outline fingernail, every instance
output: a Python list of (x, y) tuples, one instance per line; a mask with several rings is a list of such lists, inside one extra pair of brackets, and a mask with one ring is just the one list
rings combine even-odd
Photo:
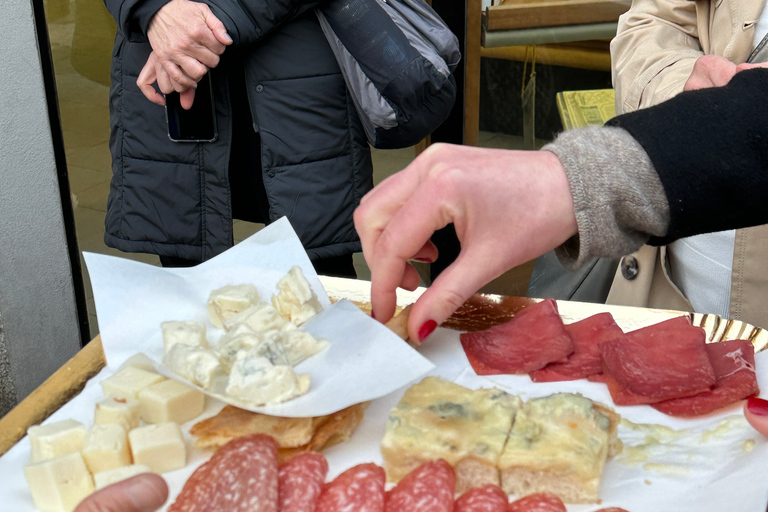
[(426, 263), (432, 263), (433, 261), (432, 259), (428, 258), (412, 258), (411, 261)]
[(419, 343), (421, 343), (435, 330), (437, 326), (437, 322), (433, 320), (428, 320), (421, 326), (418, 333), (419, 339)]
[(371, 316), (375, 321), (376, 317), (376, 316), (373, 310), (371, 310)]
[(225, 33), (225, 39), (230, 43), (234, 42), (230, 35), (227, 33)]
[(768, 416), (768, 401), (755, 397), (749, 397), (747, 404), (747, 409), (752, 413), (758, 416)]
[(146, 478), (138, 477), (133, 480), (127, 489), (127, 492), (135, 509), (144, 512), (151, 512), (155, 511), (164, 504), (166, 497), (162, 489), (157, 486), (153, 481)]

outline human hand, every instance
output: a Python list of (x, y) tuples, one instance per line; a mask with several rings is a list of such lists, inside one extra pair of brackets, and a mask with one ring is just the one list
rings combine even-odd
[(748, 422), (760, 433), (764, 436), (768, 437), (768, 401), (754, 397), (749, 398), (744, 406), (744, 414)]
[[(150, 55), (142, 70), (137, 78), (137, 85), (148, 100), (160, 106), (165, 106), (165, 98), (163, 94), (158, 93), (153, 85), (156, 81), (160, 89), (164, 94), (168, 94), (174, 90), (171, 80), (164, 68), (160, 63), (154, 50)], [(180, 92), (180, 103), (183, 108), (188, 110), (193, 104), (195, 93), (195, 89), (190, 88)]]
[(684, 91), (695, 90), (726, 85), (737, 72), (737, 65), (725, 58), (717, 55), (705, 55), (698, 58), (695, 63), (691, 74), (684, 85)]
[(168, 496), (168, 487), (165, 481), (161, 476), (151, 473), (144, 473), (108, 486), (92, 494), (85, 499), (72, 512), (153, 512), (159, 509), (165, 502)]
[[(188, 0), (172, 0), (160, 9), (150, 20), (147, 34), (158, 63), (165, 69), (173, 89), (180, 93), (195, 86), (208, 70), (218, 65), (220, 56), (232, 41), (223, 23), (213, 15), (209, 7), (205, 4)], [(164, 90), (162, 85), (158, 83), (162, 92), (168, 93), (172, 90)]]
[(372, 308), (376, 319), (385, 322), (394, 314), (397, 286), (413, 290), (419, 283), (418, 275), (407, 260), (434, 261), (438, 252), (429, 240), (434, 231), (454, 222), (462, 250), (454, 263), (444, 270), (414, 305), (409, 318), (408, 329), (411, 339), (420, 342), (483, 285), (512, 267), (534, 258), (563, 243), (577, 232), (570, 188), (562, 165), (553, 153), (542, 151), (512, 151), (440, 144), (433, 144), (402, 171), (386, 179), (363, 198), (353, 217), (372, 276), (371, 293)]

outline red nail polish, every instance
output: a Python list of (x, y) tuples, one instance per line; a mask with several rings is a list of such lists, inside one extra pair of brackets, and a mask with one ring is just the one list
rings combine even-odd
[(758, 416), (768, 416), (768, 401), (755, 397), (749, 397), (747, 404), (747, 409), (752, 413)]
[(376, 316), (373, 310), (371, 310), (371, 316), (375, 321), (376, 317)]
[(423, 342), (437, 327), (437, 322), (433, 320), (428, 320), (421, 326), (418, 333), (419, 337), (419, 343)]

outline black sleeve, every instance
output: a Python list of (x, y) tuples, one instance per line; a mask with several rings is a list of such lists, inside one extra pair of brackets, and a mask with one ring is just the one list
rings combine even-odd
[(670, 225), (666, 236), (650, 238), (649, 244), (663, 245), (680, 238), (696, 234), (746, 227), (768, 223), (768, 95), (768, 69), (754, 69), (738, 73), (727, 86), (683, 93), (662, 104), (614, 118), (607, 125), (623, 128), (635, 138), (648, 154), (658, 174), (668, 199), (670, 210)]

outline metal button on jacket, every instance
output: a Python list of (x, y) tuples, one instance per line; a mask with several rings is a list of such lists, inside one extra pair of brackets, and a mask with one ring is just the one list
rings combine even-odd
[(622, 258), (620, 266), (621, 266), (621, 272), (623, 277), (628, 280), (632, 280), (636, 278), (639, 273), (639, 266), (638, 262), (636, 258), (632, 256), (627, 256)]
[(256, 86), (256, 92), (260, 93), (261, 92), (262, 92), (264, 88), (263, 85), (260, 84)]

